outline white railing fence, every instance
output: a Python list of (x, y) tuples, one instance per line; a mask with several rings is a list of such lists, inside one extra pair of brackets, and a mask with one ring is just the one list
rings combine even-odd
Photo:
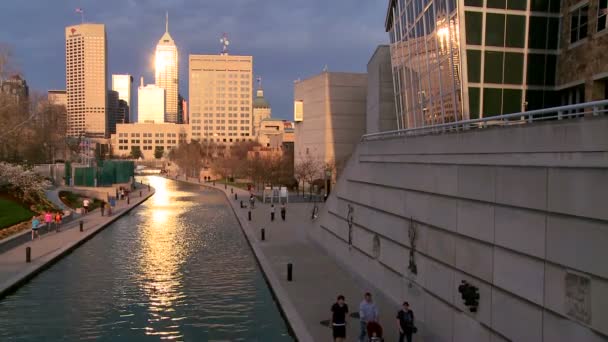
[(361, 141), (366, 141), (395, 138), (395, 137), (450, 133), (454, 132), (465, 131), (478, 128), (484, 128), (498, 126), (519, 125), (542, 121), (571, 119), (589, 116), (598, 116), (608, 114), (608, 100), (603, 100), (570, 105), (529, 111), (462, 121), (405, 129), (366, 134), (362, 136)]

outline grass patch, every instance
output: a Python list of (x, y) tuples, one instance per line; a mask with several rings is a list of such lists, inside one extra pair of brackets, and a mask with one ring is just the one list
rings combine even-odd
[[(59, 191), (59, 197), (64, 204), (69, 207), (73, 209), (77, 208), (81, 208), (83, 200), (86, 196), (75, 193), (68, 191)], [(102, 202), (101, 200), (94, 198), (89, 198), (90, 203), (89, 206), (89, 211), (93, 210), (100, 207)]]
[(18, 223), (28, 220), (35, 214), (21, 204), (15, 201), (3, 198), (0, 198), (0, 229), (6, 228)]

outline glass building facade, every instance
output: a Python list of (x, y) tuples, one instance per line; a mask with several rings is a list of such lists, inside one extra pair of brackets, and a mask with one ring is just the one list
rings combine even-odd
[(560, 0), (390, 0), (386, 21), (386, 29), (390, 36), (391, 46), (391, 57), (399, 128), (412, 128), (505, 114), (559, 105), (555, 91), (555, 80), (560, 30)]

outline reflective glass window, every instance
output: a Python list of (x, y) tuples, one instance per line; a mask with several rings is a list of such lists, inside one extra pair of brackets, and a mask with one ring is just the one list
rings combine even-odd
[(477, 50), (467, 50), (467, 73), (469, 82), (476, 82), (474, 83), (480, 82), (481, 56), (481, 51)]
[(560, 12), (560, 8), (561, 0), (549, 0), (549, 11), (553, 13), (558, 13)]
[(571, 22), (570, 29), (570, 43), (573, 43), (587, 37), (588, 14), (589, 6), (585, 5), (575, 10), (570, 13), (570, 18)]
[(522, 102), (521, 98), (522, 92), (520, 89), (503, 89), (502, 109), (502, 113), (505, 114), (521, 112), (522, 108)]
[(456, 0), (447, 0), (448, 2), (448, 12), (451, 13), (456, 9)]
[(465, 12), (466, 30), (466, 43), (473, 45), (481, 45), (482, 29), (482, 14), (477, 12), (470, 12)]
[(557, 63), (557, 56), (555, 55), (547, 55), (546, 58), (546, 70), (545, 74), (546, 76), (545, 81), (545, 85), (552, 86), (556, 85), (555, 84), (556, 67)]
[(480, 88), (474, 87), (469, 87), (468, 92), (469, 90), (469, 99), (470, 115), (470, 119), (475, 119), (479, 118), (480, 90)]
[(528, 54), (527, 73), (527, 85), (544, 85), (544, 81), (545, 63), (546, 55), (542, 54)]
[(502, 83), (503, 63), (503, 52), (487, 51), (485, 52), (484, 75), (484, 82), (489, 83), (495, 83), (500, 84)]
[(491, 46), (497, 46), (504, 47), (505, 15), (492, 13), (486, 13), (486, 36), (485, 44)]
[(598, 19), (597, 30), (598, 32), (603, 30), (607, 28), (608, 14), (608, 0), (599, 0), (598, 13)]
[(560, 19), (558, 18), (549, 18), (548, 35), (548, 43), (547, 48), (550, 49), (557, 49), (558, 47), (560, 32), (559, 34), (560, 24)]
[(492, 8), (505, 9), (506, 7), (506, 0), (487, 0), (487, 6), (488, 8)]
[(507, 4), (507, 8), (509, 9), (518, 10), (526, 10), (527, 8), (527, 0), (508, 0)]
[(522, 84), (523, 78), (523, 53), (516, 53), (506, 52), (504, 58), (504, 84)]
[(483, 116), (486, 117), (491, 116), (500, 115), (502, 110), (502, 89), (498, 88), (499, 89), (493, 88), (484, 88), (483, 93)]
[(544, 105), (544, 101), (543, 99), (544, 95), (544, 91), (540, 90), (527, 90), (526, 93), (526, 101), (527, 103), (526, 110), (529, 110), (542, 109)]
[(547, 17), (531, 16), (530, 19), (530, 25), (528, 46), (532, 49), (545, 49), (546, 46), (548, 19)]
[(513, 15), (507, 15), (506, 22), (506, 47), (514, 47), (523, 48), (525, 44), (525, 16)]
[(531, 11), (542, 12), (548, 12), (549, 8), (549, 0), (531, 0)]
[(482, 7), (483, 7), (483, 0), (465, 0), (464, 2), (465, 6)]

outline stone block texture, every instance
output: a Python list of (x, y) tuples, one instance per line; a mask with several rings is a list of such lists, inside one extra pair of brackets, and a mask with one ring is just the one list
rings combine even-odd
[[(310, 231), (310, 237), (352, 271), (394, 300), (395, 307), (380, 310), (395, 310), (403, 300), (409, 300), (415, 312), (420, 330), (419, 341), (608, 341), (608, 241), (608, 134), (608, 118), (598, 118), (549, 122), (455, 133), (359, 142), (349, 159), (323, 212)], [(463, 280), (477, 287), (480, 295), (478, 310), (472, 313), (465, 305), (457, 288)], [(349, 204), (354, 208), (352, 238), (349, 246), (347, 216)], [(412, 249), (417, 273), (408, 268)]]

